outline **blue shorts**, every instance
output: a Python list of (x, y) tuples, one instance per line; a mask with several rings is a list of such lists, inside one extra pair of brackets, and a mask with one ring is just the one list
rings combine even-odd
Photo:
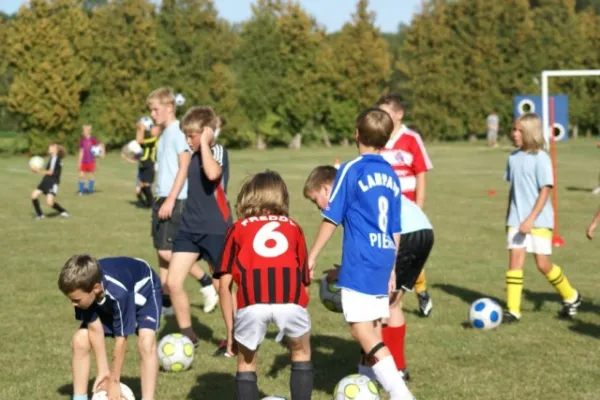
[[(150, 329), (158, 332), (160, 322), (162, 307), (162, 293), (160, 280), (156, 279), (153, 286), (148, 284), (141, 288), (136, 294), (136, 306), (135, 310), (136, 328), (136, 335), (140, 328)], [(88, 323), (92, 322), (99, 318), (103, 326), (105, 336), (114, 337), (112, 315), (108, 315), (99, 311), (99, 306), (84, 310), (76, 309), (76, 318), (84, 320), (81, 324), (80, 328), (87, 329)]]
[(198, 259), (203, 259), (214, 266), (216, 265), (220, 257), (225, 244), (225, 235), (215, 234), (192, 233), (179, 230), (175, 238), (172, 252), (182, 252), (197, 253), (199, 254)]

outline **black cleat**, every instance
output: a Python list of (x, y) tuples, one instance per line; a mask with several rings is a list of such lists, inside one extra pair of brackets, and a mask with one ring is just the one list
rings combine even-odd
[(516, 314), (509, 312), (511, 311), (506, 310), (503, 315), (502, 322), (502, 324), (507, 324), (516, 323), (520, 322), (520, 316), (517, 316)]
[(430, 296), (427, 291), (423, 291), (425, 292), (417, 293), (417, 295), (419, 304), (420, 316), (425, 317), (429, 316), (432, 310), (432, 301)]
[(581, 305), (582, 299), (581, 295), (577, 292), (577, 297), (573, 302), (569, 302), (563, 301), (562, 304), (562, 309), (558, 313), (558, 318), (568, 319), (572, 319), (577, 313), (579, 306)]

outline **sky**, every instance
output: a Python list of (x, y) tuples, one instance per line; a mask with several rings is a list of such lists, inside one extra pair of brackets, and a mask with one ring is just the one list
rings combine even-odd
[[(421, 0), (370, 0), (370, 9), (376, 12), (376, 25), (384, 32), (396, 32), (399, 23), (409, 24), (413, 13), (417, 11)], [(354, 11), (356, 0), (299, 0), (303, 7), (322, 24), (326, 27), (328, 32), (337, 31), (346, 21), (350, 20), (350, 15)], [(251, 0), (214, 0), (221, 16), (234, 23), (248, 19), (251, 12), (250, 8)], [(0, 11), (10, 14), (18, 10), (19, 6), (24, 3), (24, 0), (0, 0)]]

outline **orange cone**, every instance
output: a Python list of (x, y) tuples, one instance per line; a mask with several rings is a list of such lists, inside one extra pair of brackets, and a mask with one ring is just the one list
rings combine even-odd
[(340, 169), (339, 168), (341, 164), (340, 163), (340, 159), (338, 158), (336, 158), (334, 162), (334, 166), (336, 169)]

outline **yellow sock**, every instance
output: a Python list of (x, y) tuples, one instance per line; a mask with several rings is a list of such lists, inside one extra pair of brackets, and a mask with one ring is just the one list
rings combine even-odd
[(422, 270), (419, 276), (418, 276), (414, 286), (414, 289), (417, 294), (425, 292), (427, 290), (426, 279), (424, 270)]
[(521, 298), (523, 287), (523, 270), (507, 270), (506, 275), (507, 307), (509, 311), (519, 317), (520, 317), (520, 310)]
[(575, 299), (577, 295), (576, 291), (571, 285), (566, 277), (563, 273), (561, 268), (557, 265), (553, 264), (552, 268), (546, 276), (547, 280), (553, 285), (561, 296), (563, 300), (569, 301)]

